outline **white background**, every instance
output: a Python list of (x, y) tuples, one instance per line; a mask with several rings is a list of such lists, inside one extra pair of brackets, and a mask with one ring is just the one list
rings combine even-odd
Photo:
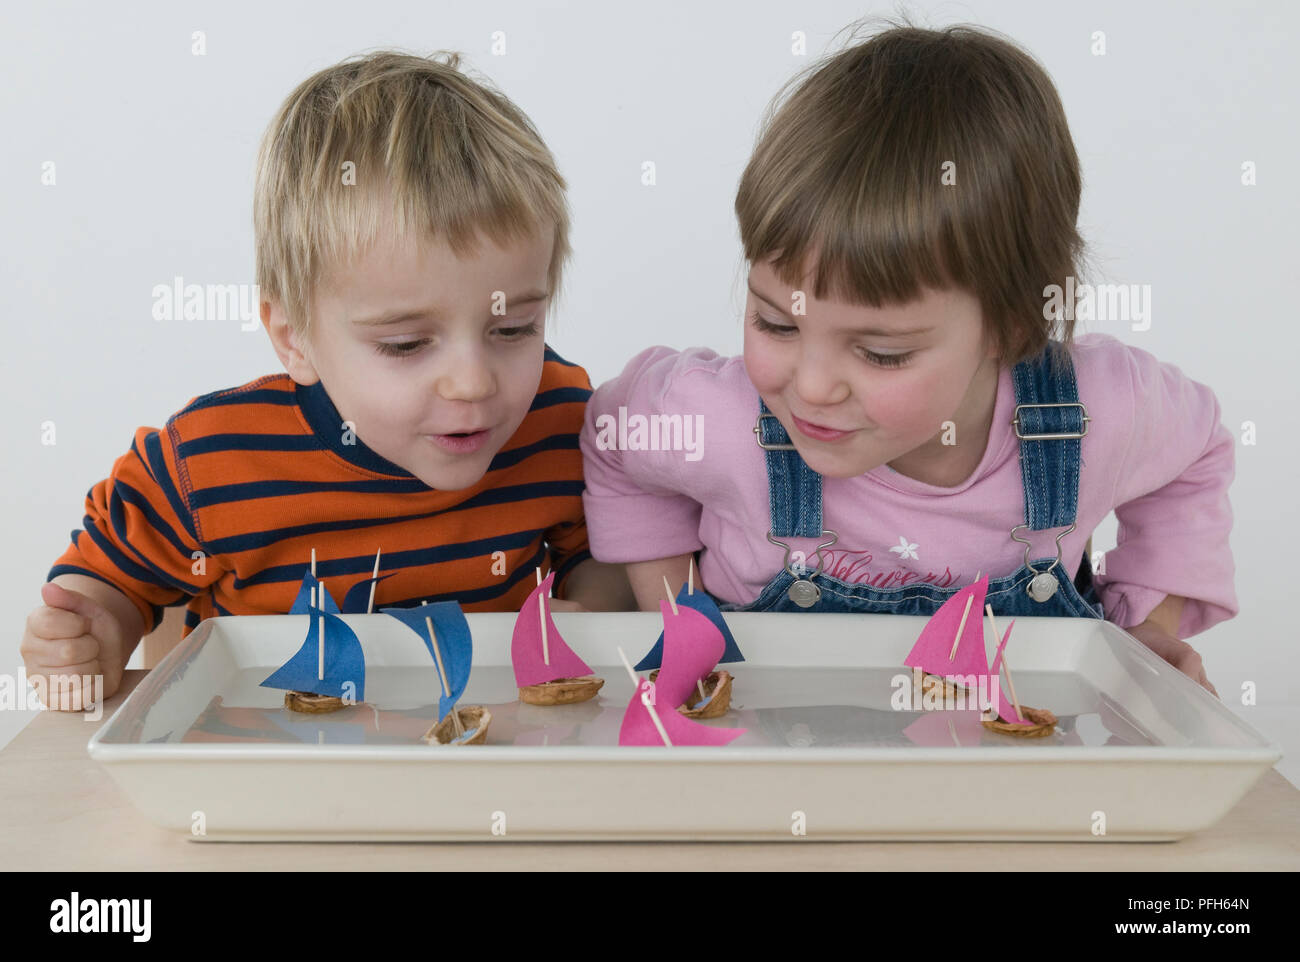
[[(0, 355), (7, 433), (2, 482), (7, 534), (0, 594), (10, 629), (0, 637), (0, 673), (18, 674), (21, 628), (50, 566), (81, 522), (85, 493), (128, 448), (137, 425), (158, 426), (191, 398), (280, 369), (262, 329), (243, 333), (238, 322), (153, 321), (151, 288), (180, 275), (189, 283), (252, 284), (251, 198), (256, 144), (281, 100), (306, 76), (352, 54), (389, 46), (420, 53), (456, 48), (533, 118), (570, 184), (575, 254), (549, 343), (601, 383), (649, 343), (740, 352), (743, 266), (731, 204), (765, 105), (784, 80), (826, 49), (836, 32), (865, 14), (895, 14), (896, 8), (847, 2), (423, 3), (369, 3), (7, 4), (0, 25), (0, 274), (6, 347)], [(1296, 320), (1292, 314), (1297, 193), (1291, 168), (1300, 152), (1294, 116), (1300, 7), (1285, 3), (1050, 3), (1024, 2), (913, 4), (905, 8), (924, 27), (967, 21), (1000, 30), (1030, 49), (1059, 86), (1086, 181), (1080, 224), (1100, 271), (1088, 281), (1152, 285), (1153, 318), (1145, 333), (1118, 322), (1084, 324), (1142, 347), (1215, 389), (1230, 430), (1254, 421), (1258, 444), (1237, 446), (1233, 543), (1241, 615), (1193, 639), (1226, 703), (1294, 756), (1300, 754), (1293, 546), (1296, 534)], [(0, 746), (10, 740), (32, 714), (0, 711)], [(1114, 547), (1114, 517), (1094, 538), (1094, 550)], [(1258, 165), (1258, 185), (1243, 187), (1239, 168), (1248, 159)], [(791, 34), (806, 32), (809, 57), (791, 55)], [(41, 185), (42, 163), (57, 164), (57, 186)], [(657, 185), (640, 184), (645, 159), (657, 164)], [(1258, 706), (1239, 705), (1247, 682), (1258, 685)], [(206, 32), (206, 56), (190, 54), (195, 30)], [(56, 422), (57, 445), (40, 443), (44, 421)], [(1106, 56), (1091, 53), (1093, 31), (1105, 31)], [(506, 34), (506, 56), (491, 55), (493, 32)], [(1294, 782), (1300, 766), (1281, 763)]]

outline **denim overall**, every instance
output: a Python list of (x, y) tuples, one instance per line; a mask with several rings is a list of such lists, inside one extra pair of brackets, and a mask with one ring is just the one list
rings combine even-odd
[[(1026, 520), (1008, 530), (1010, 538), (1025, 544), (1024, 564), (1007, 576), (989, 579), (987, 601), (997, 615), (1105, 617), (1093, 585), (1090, 561), (1086, 554), (1073, 582), (1060, 563), (1060, 540), (1075, 527), (1080, 466), (1080, 438), (1086, 434), (1089, 418), (1078, 396), (1071, 358), (1058, 342), (1050, 342), (1041, 355), (1013, 367), (1016, 406), (1013, 426), (1019, 442)], [(965, 585), (943, 588), (925, 582), (890, 589), (845, 582), (822, 572), (821, 550), (836, 542), (836, 533), (822, 529), (822, 479), (801, 459), (780, 422), (761, 401), (755, 432), (760, 447), (764, 448), (769, 482), (772, 550), (785, 549), (785, 564), (754, 602), (746, 605), (727, 603), (720, 606), (723, 611), (783, 611), (846, 612), (931, 615)], [(1016, 534), (1022, 527), (1033, 531), (1063, 527), (1056, 539), (1056, 556), (1029, 560), (1030, 542)], [(791, 549), (780, 538), (793, 537), (819, 538), (814, 571), (790, 567)], [(797, 604), (790, 591), (800, 581), (793, 594), (809, 604)]]

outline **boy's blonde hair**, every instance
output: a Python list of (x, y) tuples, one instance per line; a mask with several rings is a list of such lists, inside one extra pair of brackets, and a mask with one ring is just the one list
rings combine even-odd
[(475, 251), (481, 233), (499, 244), (528, 237), (550, 225), (554, 242), (547, 278), (552, 308), (558, 297), (563, 267), (570, 253), (566, 185), (550, 152), (527, 116), (501, 93), (460, 71), (460, 54), (441, 50), (429, 58), (394, 51), (381, 51), (343, 61), (308, 78), (288, 96), (265, 133), (259, 154), (254, 203), (257, 281), (262, 299), (280, 302), (294, 331), (308, 334), (314, 293), (327, 272), (347, 262), (374, 242), (387, 222), (398, 239), (413, 235), (446, 243), (459, 256)]
[[(809, 67), (779, 91), (767, 113), (762, 134), (741, 179), (735, 205), (746, 260), (753, 263), (770, 258), (780, 278), (797, 289), (813, 267), (814, 293), (872, 307), (904, 303), (921, 296), (921, 287), (965, 289), (979, 300), (986, 329), (1008, 365), (1040, 353), (1053, 335), (1068, 345), (1073, 337), (1073, 321), (1060, 321), (1059, 333), (1043, 315), (1045, 287), (1077, 275), (1085, 246), (1076, 226), (1081, 190), (1080, 168), (1061, 103), (1048, 75), (1030, 55), (1005, 38), (965, 25), (935, 31), (891, 23), (891, 28)], [(946, 170), (956, 176), (953, 187), (942, 182)]]

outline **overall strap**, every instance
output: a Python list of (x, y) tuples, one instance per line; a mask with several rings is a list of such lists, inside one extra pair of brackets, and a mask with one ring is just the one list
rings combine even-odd
[(822, 533), (822, 477), (808, 467), (795, 449), (785, 429), (760, 398), (760, 411), (755, 430), (760, 446), (764, 449), (769, 485), (772, 535), (776, 537), (819, 537)]
[(1087, 432), (1089, 417), (1078, 397), (1073, 365), (1068, 352), (1058, 341), (1051, 341), (1038, 357), (1018, 363), (1012, 371), (1016, 403), (1013, 425), (1019, 444), (1025, 500), (1026, 522), (1031, 531), (1067, 526), (1075, 523), (1080, 469), (1080, 440)]

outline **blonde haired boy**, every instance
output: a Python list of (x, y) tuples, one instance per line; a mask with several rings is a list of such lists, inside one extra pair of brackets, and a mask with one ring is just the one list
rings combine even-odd
[(51, 679), (103, 675), (105, 697), (115, 693), (129, 655), (168, 605), (187, 604), (185, 633), (209, 616), (288, 612), (314, 549), (318, 574), (335, 600), (370, 578), (377, 550), (383, 550), (375, 608), (449, 599), (472, 611), (514, 611), (535, 585), (535, 568), (555, 569), (556, 608), (632, 607), (623, 569), (591, 560), (581, 500), (583, 477), (578, 438), (591, 385), (586, 372), (545, 346), (544, 327), (569, 254), (566, 186), (549, 151), (527, 117), (507, 97), (462, 72), (456, 53), (441, 58), (382, 52), (341, 62), (306, 79), (285, 101), (265, 135), (258, 161), (254, 213), (261, 318), (285, 371), (194, 399), (160, 429), (140, 427), (131, 448), (88, 493), (84, 523), (50, 571), (21, 643), (28, 674), (50, 680), (50, 704), (77, 711), (84, 705), (76, 682)]

